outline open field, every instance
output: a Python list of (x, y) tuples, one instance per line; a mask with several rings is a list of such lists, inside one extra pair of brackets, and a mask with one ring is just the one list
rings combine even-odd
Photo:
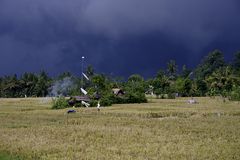
[(52, 160), (67, 159), (118, 160), (139, 159), (137, 160), (180, 159), (240, 159), (240, 104), (236, 102), (229, 102), (223, 103), (221, 99), (201, 98), (197, 98), (198, 104), (187, 104), (186, 99), (182, 98), (173, 100), (162, 100), (150, 99), (148, 104), (116, 105), (104, 108), (99, 112), (94, 108), (78, 108), (76, 114), (65, 114), (67, 110), (50, 110), (52, 100), (34, 98), (36, 99), (27, 98), (29, 99), (0, 99), (0, 153), (16, 157), (12, 159), (48, 159)]

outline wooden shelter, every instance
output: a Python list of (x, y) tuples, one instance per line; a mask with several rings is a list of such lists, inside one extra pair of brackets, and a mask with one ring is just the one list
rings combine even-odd
[(77, 103), (81, 104), (82, 101), (89, 103), (91, 100), (88, 96), (72, 96), (71, 98), (70, 96), (69, 102), (68, 100), (69, 105), (73, 106)]
[(113, 88), (112, 91), (114, 95), (119, 96), (123, 96), (125, 94), (123, 90), (118, 88)]

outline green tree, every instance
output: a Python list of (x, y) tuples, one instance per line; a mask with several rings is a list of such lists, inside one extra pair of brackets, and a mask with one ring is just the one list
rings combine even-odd
[(230, 100), (240, 101), (240, 86), (238, 85), (234, 85), (232, 90), (229, 96), (230, 96)]
[(86, 74), (90, 79), (94, 74), (95, 72), (93, 66), (92, 65), (88, 65), (86, 69)]
[(170, 91), (170, 83), (169, 79), (165, 74), (163, 70), (160, 70), (157, 74), (156, 78), (153, 79), (152, 84), (154, 93), (157, 95), (158, 98), (160, 94), (161, 95), (168, 94)]
[(239, 76), (240, 76), (240, 51), (238, 51), (235, 55), (234, 57), (233, 66), (234, 73)]
[(37, 80), (36, 84), (34, 88), (34, 95), (36, 95), (38, 97), (45, 97), (48, 93), (48, 89), (50, 86), (50, 80), (52, 79), (50, 79), (45, 71), (41, 71), (41, 73), (37, 76)]
[(190, 72), (192, 71), (185, 66), (187, 65), (183, 65), (182, 70), (181, 77), (185, 78), (189, 77), (192, 72)]
[(5, 97), (19, 97), (21, 92), (21, 86), (18, 79), (17, 80), (17, 76), (16, 74), (12, 76), (5, 76), (2, 80), (2, 96)]
[(235, 78), (230, 67), (228, 65), (227, 67), (221, 68), (214, 72), (207, 78), (208, 88), (209, 86), (210, 90), (209, 94), (212, 95), (223, 95), (221, 96), (226, 97), (232, 89), (234, 84)]
[(193, 86), (192, 90), (195, 92), (191, 93), (196, 96), (206, 96), (206, 94), (208, 91), (208, 87), (206, 81), (203, 79), (197, 79), (195, 80), (194, 80), (193, 84), (192, 88)]
[(128, 80), (126, 84), (126, 87), (125, 87), (127, 91), (135, 92), (144, 93), (145, 93), (145, 87), (146, 89), (144, 78), (141, 76), (137, 74), (135, 74), (130, 76), (129, 76)]
[(125, 96), (126, 102), (127, 103), (139, 103), (146, 102), (147, 100), (145, 96), (145, 91), (147, 87), (146, 83), (145, 82), (143, 77), (137, 74), (135, 74), (130, 76), (129, 77), (127, 83), (125, 85), (124, 89), (126, 92)]
[(175, 85), (175, 92), (179, 93), (181, 96), (190, 96), (191, 93), (192, 83), (189, 77), (186, 78), (178, 77), (176, 81), (174, 87)]
[(178, 66), (177, 66), (175, 61), (174, 60), (170, 60), (170, 62), (168, 62), (167, 67), (167, 72), (170, 78), (171, 79), (175, 79), (176, 77), (177, 70)]
[(72, 77), (72, 74), (69, 72), (64, 72), (59, 75), (58, 76), (56, 79), (58, 80), (62, 80), (67, 77)]
[(0, 97), (3, 97), (3, 80), (0, 76)]
[(24, 73), (20, 79), (20, 83), (22, 84), (23, 88), (22, 92), (22, 96), (26, 96), (25, 95), (32, 97), (30, 96), (37, 96), (36, 93), (35, 88), (38, 81), (38, 77), (35, 74), (31, 73)]
[(107, 80), (106, 76), (102, 74), (97, 74), (92, 77), (92, 81), (93, 91), (97, 91), (98, 93), (103, 94), (111, 92), (110, 84)]
[(220, 68), (225, 66), (225, 64), (223, 54), (222, 52), (218, 50), (214, 50), (214, 51), (209, 53), (208, 56), (206, 56), (198, 66), (195, 71), (195, 72), (197, 79), (199, 79), (203, 80), (214, 72)]

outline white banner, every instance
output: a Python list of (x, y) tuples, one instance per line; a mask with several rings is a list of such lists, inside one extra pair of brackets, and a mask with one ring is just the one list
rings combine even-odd
[(86, 74), (82, 73), (83, 77), (84, 76), (88, 81), (89, 79)]
[(87, 95), (87, 91), (82, 88), (81, 87), (81, 92), (86, 95)]

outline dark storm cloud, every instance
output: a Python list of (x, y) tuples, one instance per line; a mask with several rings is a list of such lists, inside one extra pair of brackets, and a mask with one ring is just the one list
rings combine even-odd
[(238, 0), (201, 0), (183, 0), (179, 1), (167, 0), (72, 0), (65, 1), (55, 0), (23, 0), (19, 1), (5, 0), (0, 0), (0, 52), (1, 56), (0, 63), (0, 74), (21, 73), (25, 71), (37, 71), (44, 69), (53, 74), (66, 70), (79, 74), (81, 56), (85, 54), (87, 62), (94, 65), (98, 71), (112, 73), (116, 75), (127, 75), (137, 72), (146, 75), (150, 75), (157, 71), (160, 67), (165, 66), (167, 60), (171, 59), (175, 59), (181, 64), (185, 63), (193, 66), (199, 62), (199, 58), (211, 50), (217, 48), (221, 49), (228, 54), (237, 50), (240, 45), (239, 39), (240, 33), (239, 9), (240, 5)]

